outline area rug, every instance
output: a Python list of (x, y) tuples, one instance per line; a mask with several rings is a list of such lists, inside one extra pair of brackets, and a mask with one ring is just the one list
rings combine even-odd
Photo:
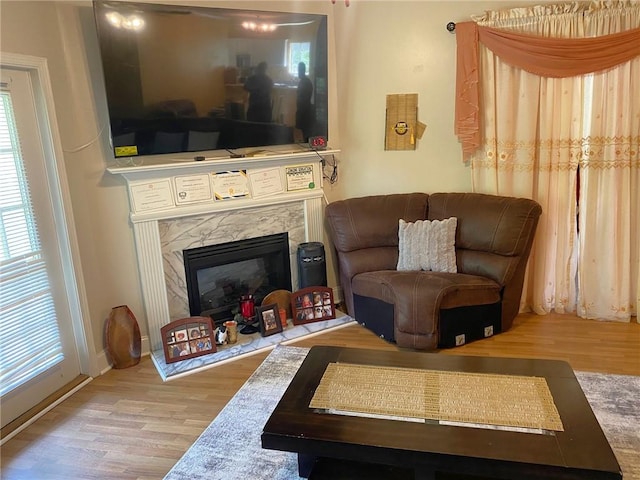
[(340, 328), (345, 327), (355, 322), (351, 317), (340, 312), (336, 311), (336, 318), (332, 319), (298, 325), (293, 325), (290, 319), (288, 326), (282, 332), (265, 337), (263, 337), (258, 333), (247, 335), (238, 335), (239, 340), (237, 344), (218, 346), (217, 352), (173, 363), (166, 363), (163, 349), (151, 352), (151, 358), (163, 381), (173, 380), (191, 374), (270, 349), (280, 344), (286, 344), (303, 338), (321, 334)]
[[(261, 449), (260, 437), (264, 425), (308, 352), (306, 348), (277, 346), (226, 406), (166, 476), (164, 480), (211, 479), (293, 480), (300, 478), (297, 473), (297, 456), (292, 453)], [(626, 480), (640, 480), (640, 459), (637, 453), (640, 449), (640, 410), (636, 407), (640, 393), (640, 377), (577, 372), (576, 375), (615, 453)]]

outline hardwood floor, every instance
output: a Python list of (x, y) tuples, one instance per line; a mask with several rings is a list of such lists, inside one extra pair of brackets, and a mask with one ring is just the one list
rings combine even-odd
[[(94, 380), (2, 446), (0, 476), (3, 480), (26, 479), (161, 479), (207, 426), (269, 353), (262, 353), (180, 379), (163, 383), (149, 358), (145, 357), (138, 366), (122, 370), (112, 370)], [(575, 370), (634, 375), (640, 375), (640, 325), (633, 323), (597, 322), (564, 315), (520, 315), (509, 332), (440, 353), (453, 354), (560, 359), (568, 361)], [(397, 349), (358, 325), (297, 342), (296, 346), (333, 345), (392, 350)]]

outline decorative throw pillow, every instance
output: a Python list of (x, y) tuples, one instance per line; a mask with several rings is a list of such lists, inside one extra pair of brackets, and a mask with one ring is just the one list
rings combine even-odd
[(424, 264), (429, 262), (426, 246), (429, 240), (428, 230), (430, 221), (419, 220), (415, 222), (406, 222), (400, 218), (399, 223), (399, 254), (397, 268), (398, 271), (402, 271), (421, 270)]
[(423, 270), (453, 273), (457, 272), (455, 249), (455, 235), (457, 224), (457, 218), (453, 217), (443, 220), (419, 220), (415, 222), (406, 222), (400, 218), (399, 223), (399, 253), (397, 271)]
[(439, 272), (457, 273), (457, 269), (455, 247), (455, 236), (457, 224), (457, 217), (453, 217), (443, 220), (434, 220), (430, 222), (428, 237), (428, 262), (423, 263), (423, 269)]

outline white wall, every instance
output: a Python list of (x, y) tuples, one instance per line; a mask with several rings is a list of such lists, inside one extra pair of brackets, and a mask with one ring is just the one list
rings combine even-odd
[[(330, 146), (343, 149), (339, 159), (339, 182), (332, 186), (326, 185), (328, 200), (378, 193), (418, 191), (469, 191), (471, 186), (469, 169), (462, 163), (459, 145), (453, 133), (455, 54), (455, 36), (445, 30), (448, 21), (462, 21), (488, 8), (514, 6), (504, 2), (442, 2), (353, 0), (348, 8), (339, 0), (333, 6), (329, 0), (290, 2), (241, 1), (225, 2), (202, 1), (197, 4), (269, 10), (302, 11), (329, 14), (330, 62)], [(90, 1), (15, 1), (3, 0), (1, 4), (0, 51), (40, 56), (48, 59), (73, 206), (96, 349), (102, 350), (104, 323), (112, 307), (126, 303), (136, 315), (145, 336), (146, 330), (132, 231), (128, 218), (128, 201), (124, 180), (104, 171), (114, 158), (107, 148), (108, 131), (105, 99)], [(415, 151), (384, 151), (385, 96), (392, 93), (419, 93), (419, 119), (428, 126)], [(329, 283), (335, 285), (335, 275), (330, 261)]]
[[(457, 140), (453, 133), (455, 70), (455, 36), (445, 30), (446, 22), (461, 20), (460, 7), (452, 8), (451, 2), (376, 1), (354, 2), (347, 8), (342, 5), (336, 12), (338, 56), (339, 100), (341, 108), (339, 112), (341, 144), (340, 183), (335, 189), (339, 197), (398, 192), (425, 191), (468, 191), (471, 187), (469, 169), (463, 164)], [(414, 151), (384, 151), (386, 94), (417, 93), (419, 98), (418, 119), (428, 126)]]

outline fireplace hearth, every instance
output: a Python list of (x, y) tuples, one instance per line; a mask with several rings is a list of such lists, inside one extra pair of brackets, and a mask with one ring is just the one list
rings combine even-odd
[(194, 316), (210, 316), (217, 326), (228, 320), (232, 320), (239, 309), (240, 297), (251, 294), (258, 306), (267, 294), (278, 289), (291, 290), (289, 243), (287, 232), (185, 250), (183, 254), (190, 314)]

